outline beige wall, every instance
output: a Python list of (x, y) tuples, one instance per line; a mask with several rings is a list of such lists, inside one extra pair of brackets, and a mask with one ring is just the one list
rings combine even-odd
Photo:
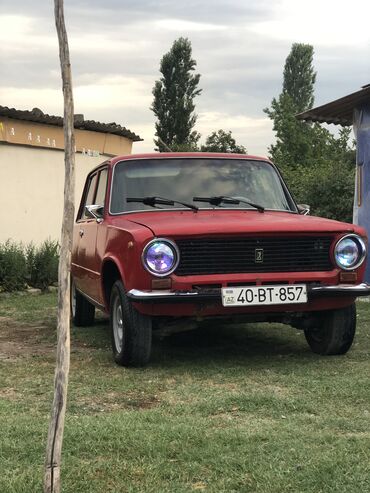
[[(40, 243), (49, 238), (59, 240), (61, 226), (63, 205), (64, 169), (64, 154), (62, 150), (13, 145), (0, 142), (0, 244), (10, 238), (17, 241)], [(105, 160), (107, 156), (102, 155), (95, 157), (86, 154), (76, 153), (76, 208), (78, 207), (86, 176), (91, 169)]]

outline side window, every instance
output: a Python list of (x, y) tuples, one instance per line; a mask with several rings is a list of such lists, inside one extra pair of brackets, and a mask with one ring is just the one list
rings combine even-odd
[(104, 207), (107, 183), (107, 169), (105, 168), (100, 172), (99, 176), (99, 180), (96, 194), (95, 203), (97, 205)]
[(81, 212), (81, 219), (89, 219), (89, 218), (85, 213), (85, 206), (94, 204), (93, 200), (94, 200), (96, 186), (97, 178), (97, 174), (94, 174), (90, 179), (89, 186), (88, 184), (88, 189), (82, 211)]

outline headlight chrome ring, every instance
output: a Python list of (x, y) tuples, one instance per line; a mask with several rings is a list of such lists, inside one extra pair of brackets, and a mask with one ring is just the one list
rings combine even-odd
[(143, 250), (142, 255), (142, 262), (145, 269), (150, 273), (158, 277), (164, 277), (169, 275), (175, 271), (179, 263), (180, 257), (180, 253), (178, 247), (173, 241), (166, 238), (155, 238), (148, 243)]
[(366, 257), (367, 252), (367, 248), (365, 243), (363, 239), (359, 236), (355, 234), (349, 234), (344, 236), (338, 240), (334, 248), (334, 255), (335, 261), (338, 267), (344, 270), (348, 271), (356, 269), (361, 266), (364, 261)]

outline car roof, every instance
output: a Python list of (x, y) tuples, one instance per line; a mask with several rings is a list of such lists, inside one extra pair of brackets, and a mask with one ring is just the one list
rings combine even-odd
[(168, 152), (164, 153), (155, 152), (157, 153), (133, 154), (129, 155), (117, 156), (111, 159), (110, 162), (113, 165), (119, 161), (127, 160), (142, 159), (157, 159), (180, 158), (213, 158), (242, 159), (270, 161), (265, 157), (256, 156), (244, 154), (222, 153), (198, 152), (184, 152), (172, 153)]
[(166, 153), (152, 152), (154, 153), (133, 154), (116, 156), (103, 162), (90, 171), (92, 172), (104, 165), (113, 166), (118, 162), (130, 160), (153, 159), (188, 158), (204, 158), (209, 159), (213, 158), (222, 159), (236, 159), (255, 160), (268, 162), (272, 164), (270, 160), (266, 157), (245, 154), (223, 153), (197, 152), (190, 152)]

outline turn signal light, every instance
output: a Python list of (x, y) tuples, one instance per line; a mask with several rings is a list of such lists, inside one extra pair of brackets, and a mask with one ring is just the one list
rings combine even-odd
[(357, 272), (350, 272), (346, 271), (348, 272), (340, 272), (340, 282), (349, 283), (353, 283), (357, 282)]
[(160, 289), (170, 289), (172, 285), (172, 281), (171, 278), (167, 278), (163, 279), (152, 279), (151, 283), (152, 287), (153, 290)]

